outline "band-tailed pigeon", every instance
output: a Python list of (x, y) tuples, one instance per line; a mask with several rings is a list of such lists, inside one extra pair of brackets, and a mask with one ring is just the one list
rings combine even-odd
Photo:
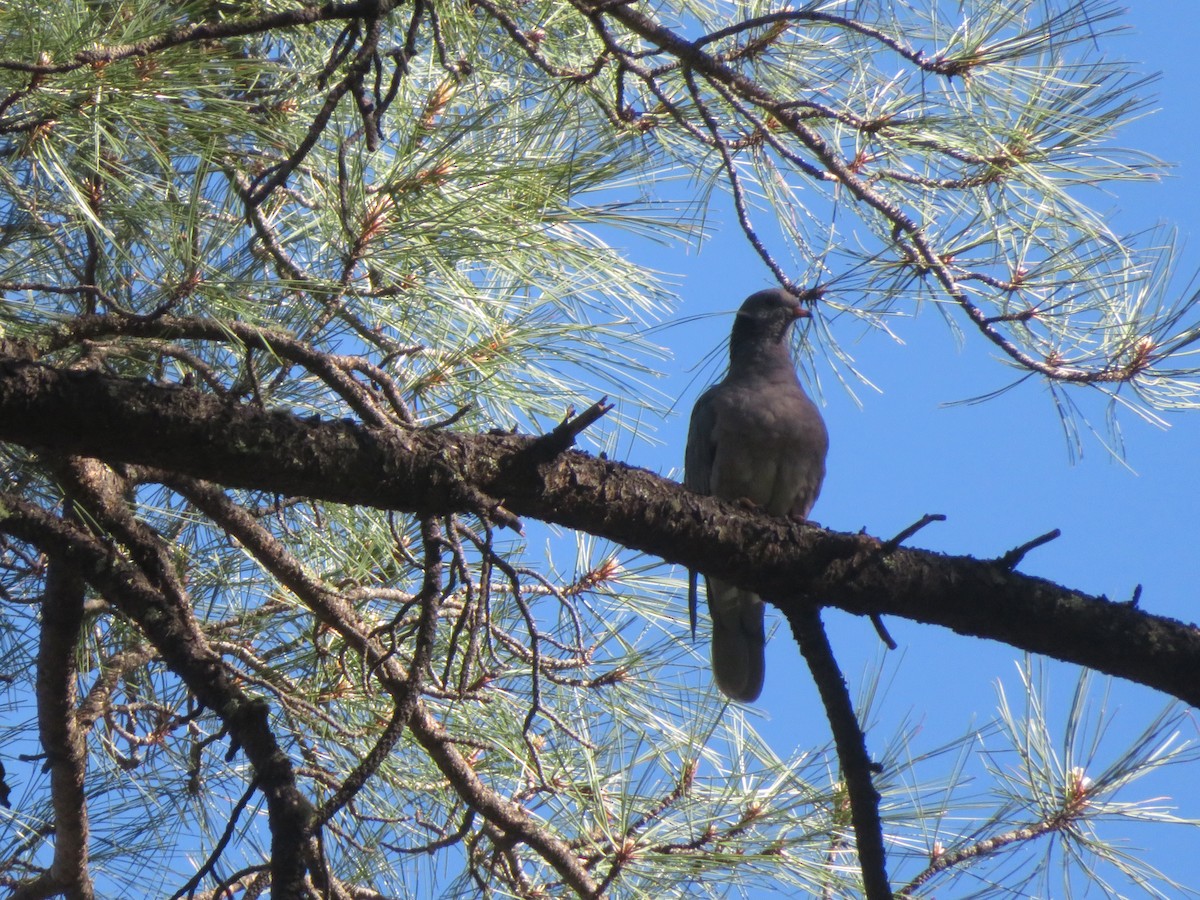
[[(685, 457), (685, 487), (729, 500), (747, 499), (772, 515), (805, 518), (817, 498), (824, 476), (828, 437), (822, 417), (799, 383), (789, 350), (788, 334), (794, 320), (809, 313), (794, 296), (777, 288), (751, 294), (737, 312), (731, 334), (728, 374), (699, 398), (692, 413)], [(706, 577), (706, 591), (713, 630), (711, 654), (715, 683), (731, 699), (752, 703), (761, 693), (765, 668), (764, 608), (760, 596), (726, 582)], [(694, 631), (695, 615), (695, 576), (692, 572), (689, 595)]]

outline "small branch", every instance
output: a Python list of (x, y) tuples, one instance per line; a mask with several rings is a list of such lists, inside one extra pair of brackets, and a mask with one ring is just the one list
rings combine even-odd
[(427, 429), (431, 430), (435, 430), (447, 428), (459, 421), (475, 408), (475, 403), (469, 403), (460, 407), (452, 414), (440, 420), (423, 426)]
[(946, 850), (933, 854), (930, 865), (896, 893), (896, 897), (909, 897), (918, 888), (940, 873), (953, 867), (970, 863), (1018, 844), (1028, 842), (1046, 835), (1066, 830), (1077, 824), (1087, 805), (1087, 793), (1067, 796), (1063, 807), (1042, 821), (993, 836), (956, 849)]
[(257, 790), (257, 779), (253, 779), (230, 813), (225, 829), (207, 858), (188, 881), (170, 899), (179, 900), (184, 897), (191, 897), (208, 873), (213, 871), (221, 856), (234, 834), (238, 820)]
[(695, 42), (698, 47), (719, 41), (756, 28), (768, 28), (782, 23), (801, 22), (816, 22), (831, 25), (869, 37), (921, 68), (932, 73), (942, 73), (944, 66), (938, 59), (927, 59), (921, 51), (914, 51), (883, 31), (852, 18), (819, 12), (811, 9), (787, 10), (763, 15), (741, 21), (703, 36)]
[(245, 217), (255, 232), (256, 236), (274, 263), (276, 273), (284, 283), (289, 281), (301, 284), (316, 280), (286, 253), (278, 236), (268, 222), (261, 208), (250, 203), (251, 184), (244, 174), (239, 172), (227, 173), (231, 185), (241, 199), (245, 212)]
[(6, 281), (0, 280), (0, 291), (9, 292), (21, 292), (25, 291), (38, 292), (60, 295), (90, 295), (107, 305), (115, 305), (115, 301), (101, 290), (90, 284), (72, 285), (68, 286), (55, 284), (50, 282)]
[(214, 23), (200, 23), (167, 30), (164, 34), (138, 43), (95, 47), (76, 53), (69, 63), (31, 63), (14, 60), (0, 60), (0, 69), (43, 74), (65, 73), (87, 66), (110, 63), (124, 59), (147, 56), (165, 49), (185, 44), (219, 40), (314, 24), (321, 21), (354, 18), (363, 15), (373, 4), (368, 2), (328, 4), (321, 6), (300, 6), (294, 9), (247, 19)]
[(699, 114), (703, 120), (721, 157), (732, 193), (738, 220), (745, 236), (760, 258), (780, 283), (789, 289), (795, 289), (793, 284), (758, 235), (750, 219), (748, 204), (728, 143), (721, 134), (719, 124), (700, 93), (691, 69), (687, 69), (684, 74), (690, 92)]
[(111, 695), (121, 680), (127, 677), (129, 673), (147, 665), (154, 656), (154, 651), (147, 645), (142, 645), (119, 652), (101, 661), (97, 667), (99, 676), (78, 706), (76, 713), (76, 719), (81, 729), (87, 731), (99, 719), (110, 702)]
[(471, 830), (475, 819), (475, 814), (474, 810), (468, 810), (464, 816), (459, 828), (451, 834), (445, 834), (433, 841), (417, 847), (403, 847), (395, 846), (391, 847), (398, 853), (412, 855), (428, 853), (432, 854), (437, 851), (461, 842)]
[(1035, 307), (1028, 307), (1018, 313), (1009, 313), (991, 316), (986, 317), (983, 322), (988, 325), (1009, 322), (1026, 322), (1039, 316), (1039, 309)]
[[(305, 368), (329, 387), (367, 424), (381, 426), (393, 422), (394, 418), (385, 411), (383, 399), (350, 374), (356, 369), (384, 385), (390, 380), (385, 373), (358, 357), (343, 357), (323, 352), (282, 330), (259, 327), (241, 322), (225, 322), (199, 317), (129, 317), (106, 315), (89, 315), (75, 318), (57, 331), (47, 347), (52, 350), (84, 341), (110, 337), (129, 337), (156, 340), (172, 340), (185, 339), (240, 344), (248, 351), (262, 350)], [(398, 408), (390, 398), (399, 396), (393, 391), (387, 395), (400, 420), (404, 422), (407, 409), (402, 405)], [(247, 359), (247, 371), (253, 371), (252, 360)]]
[(996, 560), (996, 564), (1010, 571), (1014, 570), (1029, 551), (1052, 541), (1061, 536), (1061, 531), (1057, 528), (1012, 549)]
[(689, 569), (688, 574), (688, 609), (690, 634), (693, 641), (695, 641), (698, 621), (698, 583), (699, 573), (694, 569)]
[[(247, 200), (249, 206), (258, 208), (278, 188), (282, 186), (318, 143), (342, 98), (347, 94), (361, 91), (362, 80), (374, 61), (378, 37), (379, 24), (377, 18), (372, 24), (368, 34), (345, 75), (339, 82), (327, 91), (324, 102), (314, 116), (304, 137), (288, 157), (261, 173), (252, 180)], [(370, 146), (379, 135), (371, 136), (369, 120), (367, 140)], [(352, 24), (343, 33), (356, 30), (356, 26)]]
[[(233, 503), (220, 488), (213, 485), (164, 473), (164, 483), (181, 493), (231, 535), (241, 542), (262, 566), (305, 603), (321, 622), (334, 629), (363, 659), (368, 668), (379, 671), (379, 682), (394, 699), (401, 699), (409, 676), (394, 658), (369, 636), (371, 630), (350, 605), (306, 570), (271, 533), (262, 527), (250, 513)], [(503, 796), (481, 780), (444, 728), (418, 698), (407, 724), (413, 737), (424, 749), (468, 807), (513, 839), (523, 841), (551, 865), (578, 894), (595, 896), (595, 881), (580, 863), (574, 849), (550, 831), (519, 804)]]
[(613, 404), (607, 403), (608, 399), (606, 395), (576, 417), (574, 407), (569, 408), (562, 422), (550, 432), (536, 439), (536, 444), (539, 449), (547, 453), (549, 457), (555, 456), (574, 445), (577, 436), (597, 421), (613, 408)]
[(880, 795), (873, 785), (872, 772), (877, 767), (871, 762), (846, 684), (821, 621), (819, 607), (812, 606), (790, 610), (787, 615), (797, 642), (816, 683), (829, 720), (851, 805), (851, 816), (867, 900), (891, 900), (892, 894), (886, 870), (886, 854), (879, 811)]
[(497, 5), (489, 0), (471, 0), (471, 4), (487, 13), (506, 31), (509, 36), (535, 65), (550, 76), (579, 83), (585, 83), (595, 78), (603, 68), (607, 58), (606, 54), (598, 54), (591, 67), (586, 70), (561, 67), (554, 64), (538, 49), (544, 35), (540, 37), (535, 33), (523, 30), (520, 25)]
[(425, 554), (423, 586), (416, 599), (421, 609), (413, 656), (404, 688), (394, 692), (395, 702), (391, 719), (371, 750), (339, 788), (317, 811), (314, 818), (314, 830), (323, 825), (353, 798), (382, 764), (401, 737), (405, 725), (412, 716), (417, 700), (421, 693), (423, 672), (431, 663), (442, 592), (442, 560), (443, 544), (440, 524), (434, 517), (423, 519), (421, 528)]
[(443, 555), (447, 545), (443, 537), (442, 523), (434, 516), (421, 519), (421, 534), (424, 554), (422, 587), (416, 599), (421, 608), (407, 684), (410, 696), (414, 698), (420, 694), (425, 670), (431, 666), (441, 603), (444, 598)]
[(878, 636), (888, 649), (893, 651), (898, 648), (898, 644), (890, 634), (881, 616), (873, 613), (869, 618)]
[(403, 734), (410, 710), (405, 710), (406, 702), (411, 694), (407, 694), (394, 704), (391, 718), (371, 749), (344, 780), (335, 793), (326, 800), (314, 813), (313, 826), (314, 832), (318, 831), (341, 809), (352, 800), (388, 757)]
[(903, 543), (919, 531), (931, 523), (946, 521), (947, 517), (943, 514), (925, 514), (922, 518), (904, 529), (881, 546), (881, 552), (886, 554), (894, 551)]
[[(942, 514), (925, 514), (921, 519), (906, 528), (880, 546), (879, 552), (884, 555), (892, 553), (907, 539), (932, 522), (946, 520), (946, 516)], [(889, 650), (896, 650), (898, 645), (888, 630), (881, 616), (876, 613), (871, 613), (870, 620), (878, 636)]]

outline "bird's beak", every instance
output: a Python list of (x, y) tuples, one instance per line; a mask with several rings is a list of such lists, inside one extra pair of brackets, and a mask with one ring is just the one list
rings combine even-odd
[(811, 318), (812, 314), (808, 307), (802, 305), (798, 305), (793, 310), (793, 316), (795, 319), (804, 318)]

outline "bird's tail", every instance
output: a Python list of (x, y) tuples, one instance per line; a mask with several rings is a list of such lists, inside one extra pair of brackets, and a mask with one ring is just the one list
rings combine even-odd
[(757, 699), (762, 691), (765, 673), (765, 647), (764, 608), (761, 599), (753, 593), (713, 579), (707, 579), (708, 606), (713, 625), (712, 644), (712, 665), (715, 681), (719, 689), (731, 699), (749, 703)]

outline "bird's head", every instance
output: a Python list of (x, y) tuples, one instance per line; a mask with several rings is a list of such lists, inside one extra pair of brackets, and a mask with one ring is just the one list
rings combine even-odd
[(758, 346), (783, 343), (793, 322), (798, 318), (808, 317), (812, 314), (795, 296), (779, 288), (757, 291), (745, 300), (736, 314), (731, 337), (731, 346)]

